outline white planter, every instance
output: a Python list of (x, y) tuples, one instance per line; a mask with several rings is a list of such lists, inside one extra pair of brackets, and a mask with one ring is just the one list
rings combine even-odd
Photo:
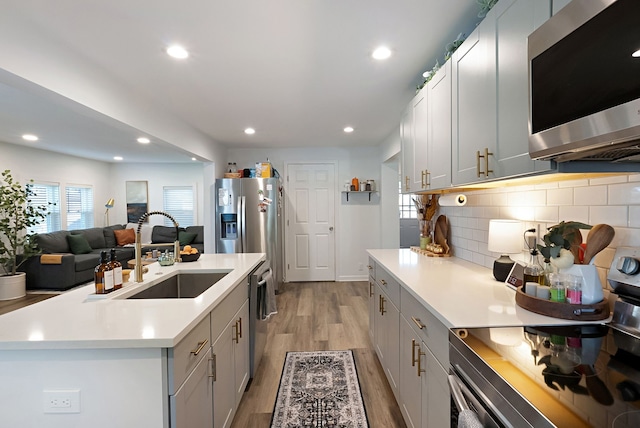
[(582, 304), (592, 304), (601, 302), (604, 299), (602, 286), (595, 265), (580, 265), (574, 264), (568, 269), (563, 269), (561, 273), (566, 273), (578, 276), (582, 281)]
[(15, 275), (6, 275), (0, 276), (0, 300), (10, 300), (15, 299), (26, 296), (26, 275), (23, 271)]

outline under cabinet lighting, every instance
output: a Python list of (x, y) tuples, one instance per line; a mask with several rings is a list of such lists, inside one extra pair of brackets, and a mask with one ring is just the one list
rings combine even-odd
[(632, 56), (632, 57), (639, 58), (640, 58), (640, 49), (639, 49), (633, 53)]
[(191, 159), (192, 161), (196, 161), (198, 160), (194, 157), (192, 157)]
[(346, 133), (350, 133), (354, 131), (354, 128), (350, 126), (346, 126), (348, 127), (345, 127), (343, 131)]
[(187, 50), (181, 46), (177, 45), (172, 45), (166, 49), (167, 54), (172, 57), (178, 59), (185, 59), (189, 57), (189, 54)]
[(35, 135), (31, 134), (26, 134), (22, 135), (22, 138), (27, 141), (38, 141), (39, 138)]
[(256, 133), (255, 129), (251, 128), (247, 128), (244, 130), (245, 134), (252, 135)]
[(148, 144), (150, 143), (150, 139), (145, 137), (141, 137), (137, 139), (137, 143), (138, 142), (142, 144)]
[(391, 55), (391, 50), (384, 46), (382, 46), (377, 48), (373, 51), (372, 56), (374, 59), (381, 60), (388, 59)]
[(117, 161), (122, 161), (123, 159), (123, 157), (121, 156), (114, 156), (113, 159)]

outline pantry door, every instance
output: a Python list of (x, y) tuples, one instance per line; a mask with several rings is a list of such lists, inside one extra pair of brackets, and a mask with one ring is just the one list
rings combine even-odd
[(285, 274), (287, 282), (318, 281), (335, 281), (335, 232), (334, 228), (335, 204), (335, 163), (304, 164), (292, 163), (287, 165), (286, 178), (286, 192), (288, 203), (285, 218), (285, 237), (286, 241), (285, 252)]

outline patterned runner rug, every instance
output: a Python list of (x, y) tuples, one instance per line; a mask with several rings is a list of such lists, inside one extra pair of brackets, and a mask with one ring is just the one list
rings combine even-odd
[(287, 352), (271, 423), (271, 428), (315, 427), (369, 428), (358, 379), (353, 354), (349, 351)]

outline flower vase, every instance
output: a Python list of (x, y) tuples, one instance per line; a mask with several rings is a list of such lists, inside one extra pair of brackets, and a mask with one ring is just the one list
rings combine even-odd
[(426, 246), (431, 243), (431, 229), (429, 221), (422, 219), (424, 220), (419, 220), (420, 243), (420, 247), (422, 250), (426, 249)]

